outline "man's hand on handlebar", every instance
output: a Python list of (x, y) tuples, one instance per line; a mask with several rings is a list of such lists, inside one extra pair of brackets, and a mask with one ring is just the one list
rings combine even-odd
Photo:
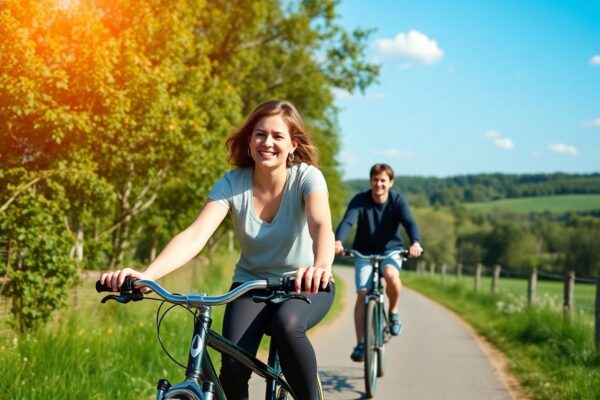
[(343, 243), (340, 241), (336, 241), (335, 244), (335, 255), (338, 256), (344, 255), (344, 250)]
[(409, 250), (409, 257), (418, 257), (422, 254), (423, 250), (419, 242), (415, 242), (409, 247), (408, 252)]

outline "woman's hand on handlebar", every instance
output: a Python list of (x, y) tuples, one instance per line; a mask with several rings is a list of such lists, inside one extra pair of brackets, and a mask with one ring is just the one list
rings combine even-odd
[(331, 268), (321, 267), (304, 267), (298, 269), (296, 273), (295, 288), (296, 293), (301, 293), (301, 285), (304, 283), (306, 293), (316, 293), (319, 291), (319, 287), (325, 289), (330, 280), (332, 275)]
[[(106, 272), (101, 274), (100, 279), (100, 283), (108, 285), (115, 292), (119, 290), (123, 283), (126, 277), (133, 277), (137, 279), (149, 279), (141, 272), (135, 270), (131, 268), (123, 268), (125, 269)], [(141, 290), (144, 292), (149, 289), (145, 288)]]

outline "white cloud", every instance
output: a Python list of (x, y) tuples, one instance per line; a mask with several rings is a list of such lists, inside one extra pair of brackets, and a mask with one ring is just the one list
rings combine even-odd
[(507, 138), (499, 138), (494, 141), (496, 145), (497, 146), (504, 149), (510, 149), (514, 148), (514, 144), (511, 139)]
[(444, 51), (438, 46), (437, 41), (430, 39), (424, 34), (416, 30), (412, 30), (407, 33), (400, 33), (391, 39), (380, 39), (376, 41), (377, 48), (382, 56), (398, 56), (427, 64), (431, 64), (440, 60), (444, 55)]
[(600, 118), (595, 118), (595, 119), (583, 121), (582, 124), (585, 127), (600, 127)]
[(594, 66), (600, 66), (600, 54), (596, 54), (598, 55), (594, 55), (590, 60), (589, 63)]
[(549, 144), (548, 147), (550, 151), (561, 154), (577, 155), (578, 153), (578, 149), (573, 146), (568, 145), (564, 144)]
[(489, 131), (484, 132), (484, 135), (488, 137), (493, 139), (501, 137), (501, 136), (500, 132), (495, 131), (491, 130)]
[(510, 139), (503, 136), (500, 132), (492, 130), (487, 130), (489, 131), (484, 132), (484, 136), (490, 138), (497, 147), (507, 150), (514, 148), (514, 142)]

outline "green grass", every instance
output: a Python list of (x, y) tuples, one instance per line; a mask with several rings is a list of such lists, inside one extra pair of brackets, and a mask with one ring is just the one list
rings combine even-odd
[(599, 210), (600, 208), (600, 194), (592, 194), (588, 195), (562, 195), (533, 197), (497, 200), (497, 201), (486, 202), (464, 203), (467, 208), (479, 210), (486, 213), (496, 209), (504, 209), (519, 213), (542, 212), (560, 213)]
[[(438, 277), (418, 277), (413, 273), (404, 272), (403, 279), (406, 285), (423, 293), (457, 312), (480, 334), (496, 345), (508, 357), (509, 367), (533, 399), (600, 399), (600, 354), (595, 348), (593, 335), (594, 331), (593, 316), (587, 313), (575, 313), (572, 319), (567, 319), (549, 303), (528, 307), (519, 297), (514, 295), (514, 289), (520, 292), (522, 285), (515, 282), (505, 282), (505, 287), (493, 298), (489, 293), (489, 288), (475, 294), (472, 285), (449, 283), (442, 286)], [(549, 291), (556, 290), (556, 285), (549, 285)], [(544, 288), (547, 282), (540, 282)]]
[[(37, 332), (24, 335), (11, 334), (0, 337), (0, 391), (5, 399), (116, 399), (125, 398), (154, 399), (158, 378), (166, 378), (173, 382), (182, 381), (185, 370), (176, 365), (164, 354), (156, 337), (156, 312), (159, 302), (145, 301), (123, 305), (112, 302), (103, 305), (98, 302), (103, 296), (93, 291), (93, 282), (87, 282), (86, 286), (78, 291), (78, 298), (95, 300), (82, 302), (79, 308), (62, 311), (52, 323)], [(185, 267), (161, 281), (170, 291), (184, 293), (201, 290), (213, 294), (226, 292), (230, 284), (231, 269), (219, 267), (223, 265), (232, 266), (236, 260), (231, 256), (218, 256), (212, 266)], [(188, 312), (180, 307), (176, 307), (164, 319), (161, 328), (161, 335), (168, 350), (179, 362), (186, 364), (193, 320)], [(213, 326), (218, 332), (221, 328), (224, 307), (213, 307)], [(338, 295), (327, 318), (332, 318), (339, 309), (342, 296)], [(210, 350), (211, 357), (218, 372), (220, 364), (219, 354)], [(337, 291), (343, 290), (338, 282)]]

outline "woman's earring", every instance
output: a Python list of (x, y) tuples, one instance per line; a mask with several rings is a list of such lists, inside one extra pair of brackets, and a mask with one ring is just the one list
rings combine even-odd
[(295, 157), (293, 152), (291, 153), (289, 153), (288, 158), (289, 162), (293, 162), (294, 161), (294, 157)]
[(252, 157), (251, 153), (250, 148), (247, 148), (247, 153), (249, 157)]

